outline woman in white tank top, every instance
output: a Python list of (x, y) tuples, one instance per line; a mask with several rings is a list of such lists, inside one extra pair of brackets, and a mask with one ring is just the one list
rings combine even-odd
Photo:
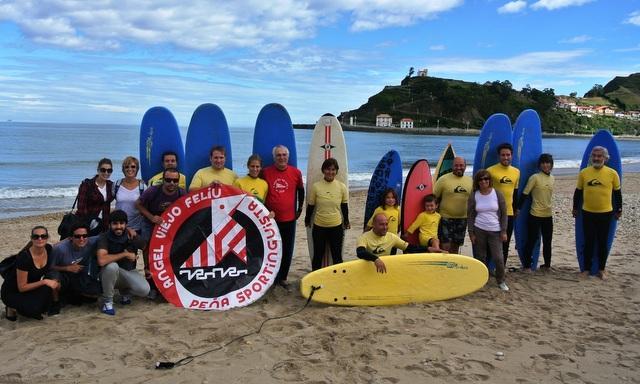
[(114, 189), (113, 193), (116, 201), (115, 209), (120, 209), (127, 213), (128, 221), (127, 226), (135, 230), (139, 235), (141, 231), (143, 217), (135, 207), (135, 203), (146, 188), (146, 184), (142, 180), (137, 178), (139, 167), (139, 163), (138, 159), (132, 156), (128, 156), (123, 160), (122, 167), (122, 171), (125, 177), (114, 183)]
[(490, 173), (481, 168), (474, 176), (473, 180), (474, 192), (468, 199), (468, 229), (474, 252), (474, 257), (484, 262), (491, 257), (496, 266), (495, 276), (501, 290), (508, 291), (509, 289), (505, 282), (505, 268), (502, 253), (502, 242), (507, 240), (507, 220), (506, 203), (504, 197), (500, 192), (493, 188)]

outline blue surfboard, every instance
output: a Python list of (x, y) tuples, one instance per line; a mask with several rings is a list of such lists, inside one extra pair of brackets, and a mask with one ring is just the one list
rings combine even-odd
[[(601, 129), (593, 136), (584, 152), (580, 169), (583, 169), (590, 165), (590, 157), (593, 147), (600, 146), (607, 148), (609, 155), (609, 160), (605, 165), (617, 171), (622, 184), (622, 164), (619, 150), (614, 138), (608, 130)], [(580, 272), (584, 271), (584, 248), (585, 244), (581, 210), (578, 210), (578, 214), (575, 220), (575, 229), (576, 249)], [(607, 240), (607, 251), (609, 252), (613, 243), (617, 226), (617, 220), (613, 219), (610, 225), (609, 236)], [(594, 251), (590, 274), (597, 274), (599, 267), (599, 261)], [(579, 205), (582, 206), (582, 200)]]
[[(541, 122), (536, 110), (528, 109), (522, 112), (517, 119), (514, 127), (512, 144), (514, 149), (512, 161), (512, 165), (520, 170), (520, 178), (518, 192), (518, 196), (513, 197), (519, 199), (529, 178), (534, 174), (538, 172), (538, 163), (539, 157), (542, 153), (542, 139)], [(528, 239), (528, 217), (531, 206), (531, 198), (527, 200), (514, 220), (514, 230), (516, 249), (520, 258), (521, 264), (524, 268), (524, 251), (525, 245)], [(540, 249), (540, 235), (538, 235), (532, 254), (532, 263), (531, 267), (534, 271), (537, 267)]]
[(485, 169), (499, 162), (499, 159), (496, 151), (499, 145), (506, 142), (511, 144), (512, 140), (512, 129), (510, 120), (508, 115), (497, 113), (490, 116), (486, 121), (482, 129), (477, 143), (474, 160), (473, 172), (474, 174), (480, 169)]
[(171, 151), (176, 152), (179, 170), (184, 170), (184, 149), (182, 140), (176, 120), (170, 111), (164, 107), (157, 106), (151, 108), (144, 114), (140, 128), (139, 147), (141, 170), (141, 177), (146, 181), (163, 170), (162, 159), (162, 154), (167, 151)]
[[(487, 168), (499, 162), (499, 158), (497, 152), (497, 147), (501, 144), (506, 142), (511, 144), (512, 140), (512, 132), (511, 121), (507, 115), (501, 113), (497, 113), (490, 116), (486, 121), (481, 131), (477, 144), (475, 153), (473, 171), (474, 175), (478, 170)], [(487, 262), (489, 270), (495, 270), (495, 265), (489, 256)]]
[(402, 166), (400, 156), (397, 151), (391, 150), (383, 156), (377, 165), (372, 175), (368, 191), (365, 208), (364, 223), (364, 229), (366, 229), (367, 223), (375, 210), (380, 204), (381, 194), (388, 188), (394, 188), (399, 199), (398, 204), (401, 202), (402, 176)]
[(193, 113), (188, 129), (185, 147), (186, 159), (185, 172), (188, 187), (195, 172), (201, 168), (211, 166), (210, 157), (209, 153), (212, 147), (216, 145), (224, 146), (226, 152), (225, 167), (233, 170), (232, 161), (232, 150), (229, 130), (226, 119), (223, 112), (216, 104), (206, 103), (199, 106)]
[(259, 113), (255, 125), (253, 140), (253, 153), (261, 156), (263, 163), (263, 168), (273, 164), (273, 160), (272, 149), (277, 145), (285, 145), (289, 150), (289, 164), (293, 166), (297, 167), (297, 154), (295, 137), (291, 119), (285, 107), (280, 104), (272, 103), (264, 106)]

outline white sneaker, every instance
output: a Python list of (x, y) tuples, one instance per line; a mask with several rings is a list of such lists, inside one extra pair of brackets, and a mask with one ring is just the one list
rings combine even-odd
[(499, 284), (499, 288), (503, 291), (509, 291), (509, 287), (507, 286), (505, 282), (503, 282)]

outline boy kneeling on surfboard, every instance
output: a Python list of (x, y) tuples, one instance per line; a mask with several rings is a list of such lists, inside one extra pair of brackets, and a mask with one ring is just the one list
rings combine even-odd
[(428, 248), (424, 247), (411, 245), (402, 239), (394, 233), (388, 232), (388, 219), (384, 213), (378, 213), (373, 218), (371, 230), (364, 233), (358, 238), (356, 253), (358, 258), (374, 262), (378, 273), (386, 273), (386, 266), (379, 256), (388, 256), (393, 248), (398, 248), (404, 251), (404, 253), (419, 253), (426, 252)]

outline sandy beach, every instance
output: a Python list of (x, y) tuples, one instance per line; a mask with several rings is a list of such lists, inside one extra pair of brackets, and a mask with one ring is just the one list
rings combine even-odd
[[(543, 383), (640, 383), (640, 262), (637, 237), (640, 232), (640, 174), (625, 174), (623, 182), (624, 210), (608, 263), (609, 279), (605, 281), (596, 278), (580, 279), (575, 255), (573, 221), (570, 212), (575, 176), (556, 177), (552, 271), (529, 274), (514, 271), (506, 274), (510, 292), (500, 292), (493, 279), (481, 290), (465, 297), (449, 301), (388, 307), (334, 307), (312, 303), (295, 316), (267, 322), (259, 334), (249, 336), (173, 370), (155, 370), (154, 363), (159, 360), (173, 361), (209, 350), (257, 329), (265, 318), (288, 315), (306, 304), (298, 292), (298, 281), (311, 270), (302, 220), (298, 222), (296, 252), (290, 274), (291, 292), (277, 286), (251, 306), (220, 313), (191, 311), (139, 298), (126, 308), (118, 305), (116, 317), (103, 316), (95, 306), (64, 307), (61, 315), (38, 321), (21, 318), (15, 323), (0, 319), (2, 342), (0, 383), (82, 383), (86, 382), (237, 383), (305, 382), (310, 383), (400, 383), (434, 382)], [(0, 221), (0, 256), (12, 255), (26, 243), (31, 226), (45, 224), (56, 242), (55, 230), (63, 213)], [(344, 260), (354, 259), (366, 192), (352, 192), (350, 206), (352, 229), (346, 235)], [(512, 243), (508, 267), (520, 265)], [(460, 253), (471, 254), (468, 237)]]

